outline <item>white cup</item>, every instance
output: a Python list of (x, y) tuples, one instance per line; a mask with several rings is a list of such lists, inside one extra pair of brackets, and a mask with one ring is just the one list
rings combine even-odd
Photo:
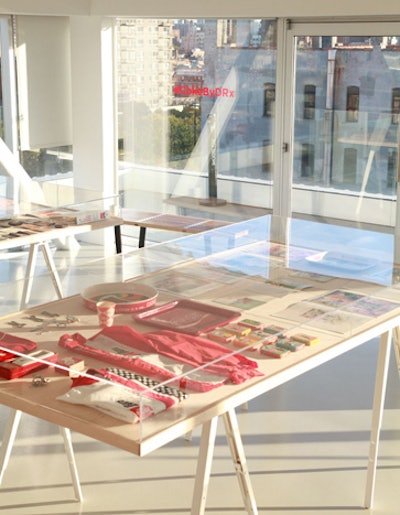
[(108, 301), (98, 301), (96, 305), (100, 327), (104, 328), (105, 327), (109, 327), (113, 325), (116, 305), (115, 303)]

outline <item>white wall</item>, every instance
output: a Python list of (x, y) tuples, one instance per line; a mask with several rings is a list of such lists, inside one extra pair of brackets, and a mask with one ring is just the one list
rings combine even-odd
[(21, 149), (25, 150), (58, 146), (72, 144), (71, 91), (70, 71), (71, 67), (70, 56), (69, 18), (65, 17), (41, 16), (17, 16), (17, 46), (16, 51), (17, 57), (19, 110)]

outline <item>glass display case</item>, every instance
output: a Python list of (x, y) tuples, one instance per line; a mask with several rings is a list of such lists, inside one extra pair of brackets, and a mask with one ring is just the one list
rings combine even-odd
[[(196, 408), (201, 412), (210, 404), (226, 401), (235, 391), (234, 382), (227, 372), (220, 376), (211, 371), (230, 370), (229, 362), (237, 372), (243, 363), (250, 384), (262, 383), (269, 375), (307, 360), (375, 325), (377, 320), (397, 316), (400, 305), (397, 270), (393, 262), (393, 240), (391, 235), (294, 220), (281, 220), (268, 216), (177, 239), (167, 244), (157, 245), (102, 260), (81, 269), (79, 281), (69, 280), (68, 273), (63, 279), (68, 297), (43, 306), (38, 298), (32, 304), (40, 305), (29, 312), (3, 318), (0, 329), (4, 335), (9, 333), (36, 341), (38, 347), (42, 347), (42, 340), (60, 355), (85, 356), (91, 371), (91, 357), (95, 360), (94, 369), (124, 368), (125, 355), (170, 353), (168, 370), (155, 368), (145, 388), (140, 390), (138, 403), (147, 412), (146, 398), (154, 395), (157, 388), (173, 388), (186, 385), (179, 397), (181, 407), (161, 416), (165, 419), (186, 420), (189, 414), (196, 421)], [(107, 300), (117, 305), (112, 327), (100, 331), (96, 303)], [(153, 425), (158, 423), (138, 414), (140, 430), (136, 438), (140, 442), (154, 432)], [(151, 303), (141, 305), (143, 286), (155, 292)], [(66, 332), (79, 335), (79, 341), (60, 347)], [(217, 381), (218, 388), (195, 379), (209, 374)], [(107, 355), (106, 346), (116, 343), (120, 356)], [(130, 389), (125, 373), (125, 382), (113, 376), (118, 388)], [(134, 343), (136, 337), (145, 351), (138, 351)], [(85, 292), (90, 292), (92, 303), (85, 302)], [(182, 356), (173, 349), (187, 347)], [(101, 383), (104, 378), (96, 372), (96, 381)], [(137, 370), (147, 371), (147, 365), (140, 365)], [(50, 317), (49, 313), (55, 312), (58, 316)], [(136, 367), (127, 361), (127, 367)]]
[(39, 230), (39, 226), (45, 228), (46, 223), (51, 226), (55, 224), (60, 226), (82, 224), (104, 220), (112, 216), (117, 216), (119, 210), (118, 195), (105, 195), (98, 191), (79, 188), (67, 184), (47, 181), (42, 183), (31, 181), (29, 185), (29, 191), (26, 195), (14, 197), (8, 194), (9, 189), (7, 184), (12, 178), (2, 177), (3, 182), (0, 197), (0, 212), (1, 234), (3, 240), (6, 234), (7, 222), (11, 222), (9, 227), (14, 228), (28, 223), (30, 227), (22, 227), (25, 232)]
[(42, 187), (38, 183), (31, 184), (40, 189), (40, 201), (37, 194), (23, 200), (0, 196), (0, 252), (26, 248), (30, 249), (26, 261), (24, 287), (21, 296), (21, 307), (25, 307), (29, 304), (34, 274), (40, 275), (36, 268), (38, 250), (42, 252), (46, 266), (46, 273), (50, 272), (54, 288), (59, 299), (63, 296), (61, 281), (50, 248), (50, 242), (56, 242), (60, 246), (67, 248), (74, 242), (76, 237), (99, 230), (114, 228), (115, 252), (121, 252), (121, 234), (120, 227), (123, 222), (116, 214), (118, 210), (118, 196), (113, 195), (107, 196), (102, 195), (98, 192), (80, 189), (61, 184), (43, 183)]
[[(392, 235), (298, 220), (284, 220), (266, 216), (107, 258), (80, 270), (82, 282), (71, 284), (68, 297), (3, 316), (0, 320), (0, 345), (5, 357), (0, 366), (0, 374), (3, 378), (0, 399), (2, 403), (80, 432), (142, 456), (218, 416), (231, 416), (234, 408), (376, 337), (381, 337), (382, 352), (386, 352), (391, 331), (396, 330), (400, 313), (400, 285)], [(380, 383), (379, 409), (383, 409), (384, 373)], [(377, 367), (385, 367), (381, 359)]]

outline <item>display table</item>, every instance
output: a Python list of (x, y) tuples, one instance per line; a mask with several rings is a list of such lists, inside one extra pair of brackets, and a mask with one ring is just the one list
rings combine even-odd
[[(238, 314), (236, 321), (250, 320), (268, 329), (269, 342), (262, 343), (271, 349), (271, 336), (293, 340), (301, 335), (307, 344), (279, 359), (260, 352), (261, 345), (240, 340), (219, 344), (231, 359), (254, 363), (257, 373), (238, 380), (234, 371), (217, 386), (205, 391), (181, 387), (194, 384), (199, 374), (221, 375), (219, 366), (227, 356), (217, 358), (213, 353), (204, 365), (187, 369), (160, 385), (181, 388), (188, 395), (177, 404), (146, 418), (143, 410), (157, 390), (152, 384), (140, 392), (138, 423), (125, 422), (98, 409), (59, 400), (71, 390), (71, 380), (60, 367), (51, 365), (40, 372), (47, 382), (42, 388), (32, 387), (32, 374), (19, 379), (1, 380), (0, 402), (10, 407), (84, 434), (139, 456), (144, 456), (201, 425), (202, 432), (191, 514), (204, 514), (218, 416), (223, 419), (230, 449), (247, 513), (256, 514), (257, 510), (235, 413), (235, 408), (302, 374), (375, 338), (381, 338), (372, 415), (372, 428), (365, 497), (365, 507), (372, 506), (381, 422), (383, 410), (392, 331), (400, 324), (400, 293), (393, 257), (392, 236), (295, 220), (276, 220), (268, 216), (221, 228), (210, 233), (185, 237), (166, 244), (143, 249), (105, 260), (104, 267), (117, 260), (123, 265), (135, 261), (146, 262), (150, 272), (127, 282), (134, 292), (137, 284), (151, 286), (159, 292), (156, 304), (145, 311), (137, 313), (120, 313), (115, 316), (114, 327), (126, 327), (147, 337), (166, 327), (158, 315), (167, 302), (197, 301), (203, 305), (207, 315), (225, 314), (228, 309)], [(87, 307), (79, 295), (3, 317), (0, 321), (0, 331), (36, 342), (40, 348), (56, 352), (63, 358), (80, 357), (91, 370), (108, 366), (99, 353), (82, 355), (78, 350), (58, 345), (59, 341), (91, 340), (94, 346), (105, 345), (93, 337), (99, 332), (97, 313)], [(192, 335), (184, 336), (182, 311), (168, 318), (172, 332), (181, 334), (181, 341), (192, 344)], [(206, 349), (212, 335), (201, 332), (203, 322), (198, 317), (195, 326)], [(213, 240), (214, 254), (208, 254), (210, 236)], [(193, 353), (193, 359), (204, 350), (199, 346)], [(237, 246), (225, 251), (226, 241)], [(103, 382), (90, 371), (89, 376)]]
[(121, 218), (112, 216), (102, 220), (78, 224), (74, 223), (56, 224), (42, 225), (37, 227), (33, 226), (28, 230), (23, 227), (31, 225), (28, 223), (21, 225), (11, 225), (7, 226), (7, 222), (2, 221), (2, 227), (0, 230), (0, 251), (9, 250), (26, 246), (29, 246), (29, 251), (25, 275), (25, 279), (21, 302), (21, 307), (25, 306), (29, 300), (34, 276), (38, 250), (42, 251), (48, 271), (50, 272), (53, 284), (58, 297), (62, 298), (62, 288), (52, 255), (48, 244), (52, 241), (79, 235), (97, 230), (114, 227), (116, 252), (121, 253), (121, 232), (120, 227), (124, 221)]
[(180, 215), (167, 214), (138, 211), (127, 208), (121, 208), (121, 217), (123, 218), (124, 224), (139, 227), (139, 242), (138, 247), (141, 248), (145, 246), (147, 229), (160, 229), (160, 230), (193, 234), (210, 230), (227, 225), (231, 222), (221, 221), (210, 219)]
[(206, 212), (208, 217), (214, 216), (221, 216), (224, 220), (232, 219), (236, 221), (246, 220), (270, 214), (271, 210), (265, 208), (231, 202), (224, 202), (218, 203), (217, 199), (214, 204), (211, 202), (207, 202), (203, 199), (187, 196), (171, 196), (164, 201), (165, 203), (176, 207), (181, 215), (190, 215), (194, 212)]

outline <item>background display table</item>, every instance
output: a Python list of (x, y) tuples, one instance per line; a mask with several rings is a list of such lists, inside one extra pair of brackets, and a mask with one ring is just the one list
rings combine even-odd
[(125, 225), (130, 225), (139, 227), (139, 240), (138, 247), (141, 248), (145, 246), (147, 229), (158, 229), (166, 231), (179, 232), (193, 234), (206, 231), (227, 225), (229, 222), (197, 217), (191, 217), (180, 215), (156, 213), (137, 211), (127, 208), (121, 208), (121, 215)]
[[(25, 306), (29, 300), (35, 272), (38, 250), (42, 251), (48, 271), (50, 272), (53, 284), (58, 297), (63, 298), (61, 285), (58, 274), (49, 246), (50, 242), (59, 239), (67, 238), (91, 232), (97, 230), (113, 227), (115, 232), (115, 238), (116, 252), (121, 253), (121, 234), (120, 227), (123, 222), (120, 218), (112, 216), (101, 220), (78, 224), (72, 223), (58, 224), (53, 224), (38, 226), (36, 230), (25, 230), (23, 226), (13, 225), (7, 226), (7, 221), (3, 221), (0, 231), (0, 251), (10, 250), (26, 246), (29, 246), (29, 251), (26, 268), (24, 287), (21, 300), (21, 307)], [(28, 226), (28, 222), (22, 225)]]

